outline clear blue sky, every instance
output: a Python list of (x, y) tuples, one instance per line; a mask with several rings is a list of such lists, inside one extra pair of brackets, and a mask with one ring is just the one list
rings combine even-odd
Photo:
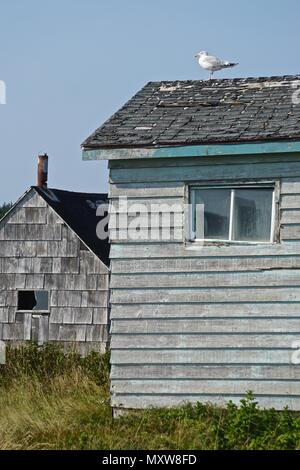
[(36, 157), (39, 152), (46, 152), (50, 155), (49, 186), (81, 191), (107, 191), (107, 162), (82, 162), (80, 144), (87, 136), (149, 80), (199, 79), (208, 77), (195, 61), (194, 54), (201, 49), (222, 57), (241, 62), (237, 69), (219, 72), (218, 77), (278, 75), (300, 73), (299, 45), (300, 41), (300, 2), (296, 0), (215, 0), (211, 2), (196, 0), (0, 0), (0, 79), (7, 83), (7, 105), (0, 105), (0, 154), (1, 162), (0, 185), (0, 202), (14, 200), (36, 181)]

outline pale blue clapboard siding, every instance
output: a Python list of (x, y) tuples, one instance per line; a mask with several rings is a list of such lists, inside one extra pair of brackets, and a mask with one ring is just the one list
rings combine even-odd
[(126, 308), (121, 304), (113, 304), (111, 307), (111, 319), (155, 319), (182, 318), (186, 319), (195, 318), (211, 318), (216, 319), (221, 318), (267, 318), (272, 317), (277, 318), (294, 317), (299, 318), (300, 302), (290, 301), (284, 303), (272, 301), (268, 302), (240, 302), (238, 299), (234, 302), (219, 302), (207, 303), (203, 302), (199, 303), (185, 301), (182, 297), (181, 302), (175, 303), (154, 303), (126, 304)]
[[(171, 159), (110, 162), (110, 195), (112, 202), (119, 196), (127, 196), (130, 202), (162, 203), (168, 200), (184, 205), (185, 183), (214, 181), (259, 180), (280, 180), (279, 218), (280, 236), (278, 243), (262, 245), (198, 246), (180, 241), (170, 243), (166, 241), (137, 240), (133, 242), (118, 241), (118, 222), (112, 227), (116, 229), (111, 248), (111, 294), (112, 370), (111, 374), (113, 395), (112, 402), (115, 407), (138, 408), (149, 406), (177, 405), (185, 401), (211, 401), (221, 405), (231, 398), (235, 403), (251, 388), (262, 405), (282, 408), (287, 405), (294, 409), (300, 409), (300, 365), (292, 364), (293, 343), (300, 340), (300, 154), (271, 156), (225, 157), (195, 159)], [(185, 225), (182, 217), (182, 231)]]
[(256, 162), (249, 162), (250, 157), (246, 164), (235, 163), (224, 165), (209, 165), (206, 159), (206, 164), (202, 164), (190, 166), (186, 165), (173, 167), (155, 167), (144, 168), (110, 169), (110, 182), (129, 183), (138, 181), (146, 183), (155, 181), (160, 182), (168, 182), (208, 180), (222, 180), (227, 179), (232, 180), (238, 178), (243, 179), (262, 178), (284, 177), (292, 177), (300, 173), (300, 161), (296, 161), (296, 156), (295, 158), (272, 163)]
[[(223, 394), (219, 393), (205, 394), (198, 393), (176, 394), (172, 393), (166, 394), (162, 392), (158, 394), (148, 393), (143, 393), (125, 394), (117, 393), (113, 390), (112, 406), (116, 409), (120, 409), (125, 408), (132, 409), (136, 408), (141, 409), (149, 407), (166, 407), (183, 405), (189, 402), (194, 404), (198, 402), (207, 403), (212, 403), (219, 406), (226, 406), (229, 400), (236, 404), (240, 404), (241, 394)], [(268, 408), (282, 409), (287, 406), (293, 410), (300, 410), (300, 396), (291, 396), (286, 393), (284, 395), (256, 394), (256, 397), (261, 407)], [(274, 388), (276, 388), (276, 382), (274, 382)]]

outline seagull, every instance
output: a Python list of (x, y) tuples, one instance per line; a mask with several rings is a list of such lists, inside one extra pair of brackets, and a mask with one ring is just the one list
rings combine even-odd
[(195, 56), (198, 60), (199, 65), (206, 70), (210, 70), (210, 74), (209, 79), (212, 79), (213, 73), (222, 69), (236, 66), (239, 63), (234, 63), (220, 59), (214, 56), (210, 55), (205, 51), (198, 52)]

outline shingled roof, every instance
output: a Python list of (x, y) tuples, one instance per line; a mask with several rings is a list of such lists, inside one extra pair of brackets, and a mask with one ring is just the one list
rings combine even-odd
[(291, 76), (260, 78), (246, 78), (203, 81), (174, 81), (150, 82), (89, 137), (82, 145), (85, 150), (100, 148), (157, 147), (163, 146), (245, 142), (296, 139), (300, 139), (300, 104), (293, 104), (292, 97), (300, 83), (300, 75)]
[(107, 194), (74, 192), (62, 190), (46, 188), (42, 188), (35, 186), (33, 188), (55, 211), (78, 236), (84, 243), (92, 251), (108, 266), (109, 262), (109, 244), (108, 240), (101, 240), (97, 237), (96, 230), (96, 226), (102, 217), (96, 216), (96, 210), (99, 205), (107, 202)]

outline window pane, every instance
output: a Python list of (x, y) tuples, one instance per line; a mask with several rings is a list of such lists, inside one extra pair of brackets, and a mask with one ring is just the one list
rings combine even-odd
[(35, 307), (36, 303), (34, 292), (35, 291), (19, 291), (18, 294), (18, 310), (31, 310)]
[(48, 310), (49, 306), (48, 291), (35, 291), (18, 291), (18, 310), (35, 311)]
[[(231, 189), (217, 189), (200, 189), (195, 191), (195, 204), (204, 204), (204, 239), (215, 239), (228, 240), (229, 238), (230, 203), (231, 197)], [(198, 220), (199, 218), (196, 210), (196, 234), (203, 233), (202, 220)]]
[(271, 234), (272, 203), (273, 193), (273, 188), (249, 189), (236, 189), (235, 192), (233, 219), (233, 234), (232, 239), (238, 241), (269, 241)]
[(46, 291), (35, 291), (36, 306), (35, 306), (33, 310), (48, 310), (48, 292)]

